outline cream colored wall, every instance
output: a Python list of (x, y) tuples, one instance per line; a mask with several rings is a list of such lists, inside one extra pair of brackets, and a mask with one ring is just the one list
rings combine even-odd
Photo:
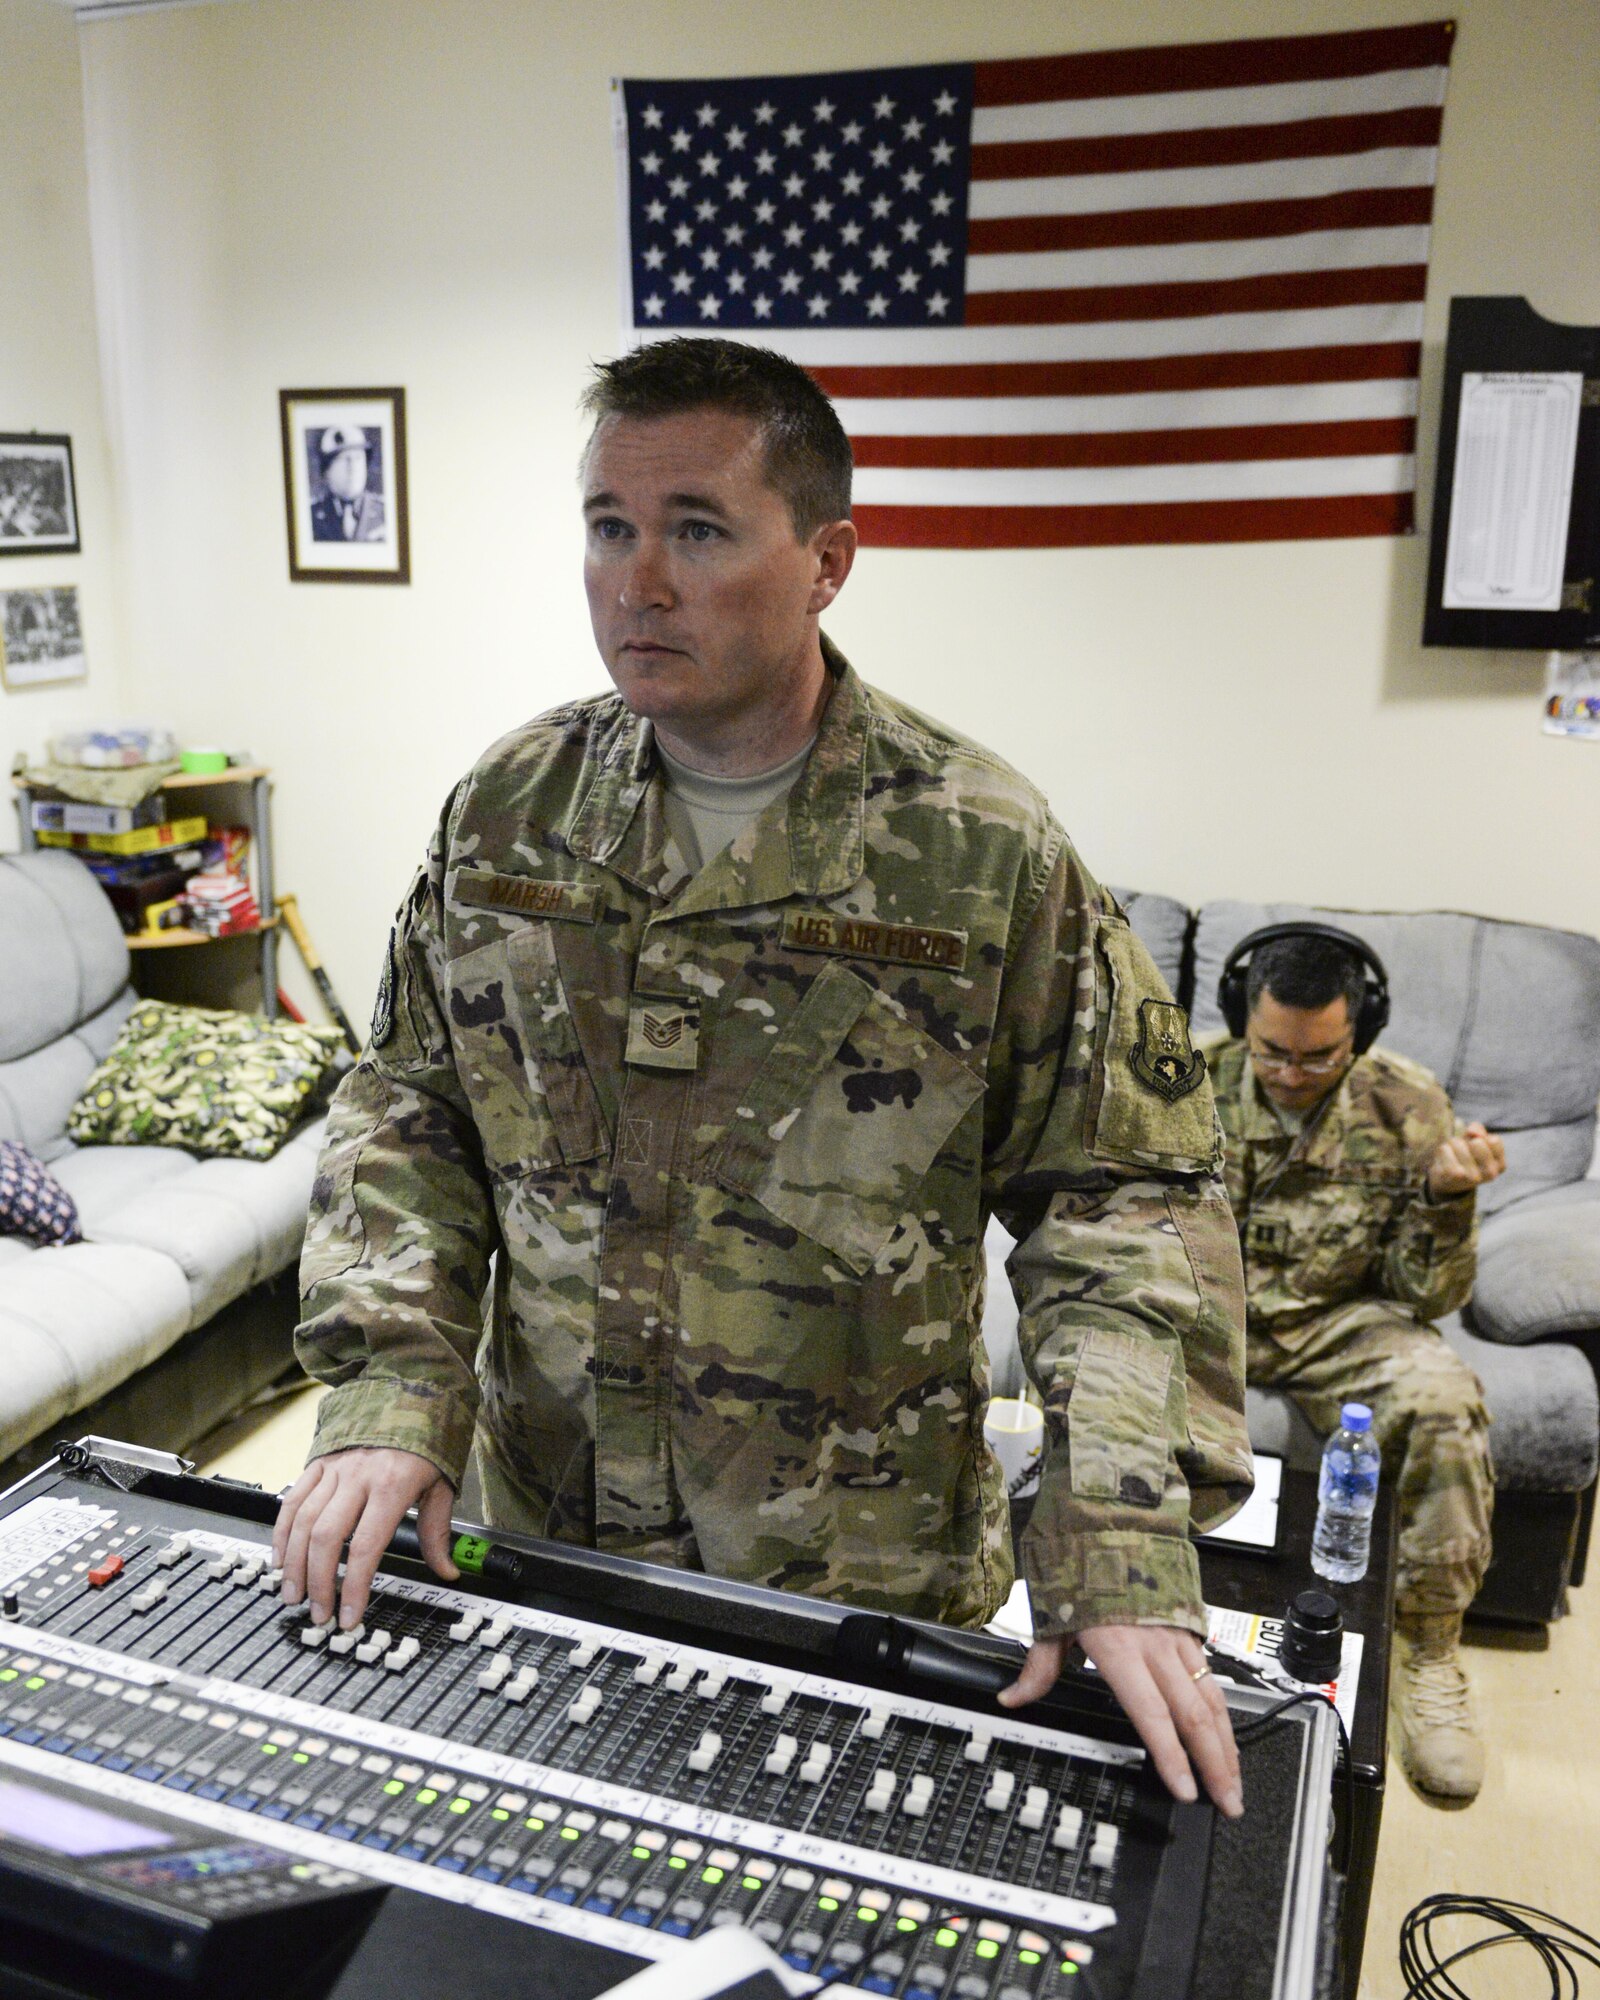
[[(626, 0), (587, 10), (488, 0), (248, 0), (245, 5), (150, 13), (83, 27), (97, 262), (108, 331), (108, 387), (129, 540), (130, 685), (142, 706), (198, 736), (252, 749), (279, 770), (280, 877), (298, 892), (351, 1012), (368, 1009), (387, 925), (445, 791), (479, 748), (532, 711), (600, 683), (580, 592), (573, 405), (588, 360), (618, 345), (615, 200), (606, 90), (608, 76), (808, 68), (1294, 31), (1302, 12), (1264, 0), (1014, 3), (983, 14), (946, 0), (912, 8), (839, 0), (691, 7)], [(1100, 874), (1184, 895), (1299, 896), (1362, 905), (1467, 907), (1600, 931), (1600, 751), (1539, 735), (1534, 656), (1423, 652), (1417, 644), (1426, 544), (1398, 542), (975, 554), (867, 552), (831, 626), (869, 677), (990, 742), (1039, 778)], [(1429, 494), (1442, 336), (1452, 292), (1523, 292), (1555, 319), (1600, 320), (1600, 15), (1589, 0), (1465, 0), (1447, 107), (1428, 322), (1422, 496)], [(396, 384), (409, 393), (414, 581), (408, 589), (287, 583), (276, 399), (281, 386)], [(1317, 27), (1387, 24), (1407, 11), (1397, 0), (1333, 0)]]
[(38, 755), (53, 730), (120, 714), (118, 609), (110, 483), (101, 406), (90, 258), (82, 105), (76, 32), (71, 14), (48, 0), (8, 0), (0, 20), (0, 334), (0, 432), (66, 433), (72, 437), (83, 554), (6, 557), (0, 561), (0, 590), (77, 584), (88, 664), (87, 684), (0, 692), (0, 851), (16, 847), (17, 835), (7, 775), (17, 751)]

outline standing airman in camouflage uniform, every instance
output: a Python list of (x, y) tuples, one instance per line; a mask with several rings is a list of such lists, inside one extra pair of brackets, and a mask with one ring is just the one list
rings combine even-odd
[[(991, 1210), (1012, 1228), (1024, 1350), (1047, 1406), (1053, 1452), (1023, 1551), (1040, 1636), (1010, 1702), (1032, 1699), (1056, 1678), (1069, 1635), (1084, 1633), (1174, 1789), (1195, 1795), (1181, 1741), (1226, 1811), (1241, 1803), (1231, 1733), (1194, 1635), (1205, 1633), (1189, 1526), (1223, 1519), (1252, 1483), (1242, 1412), (1242, 1282), (1206, 1071), (1152, 962), (1030, 785), (986, 751), (865, 686), (816, 626), (851, 567), (847, 444), (827, 401), (792, 364), (728, 342), (648, 348), (600, 371), (585, 481), (591, 615), (618, 693), (559, 708), (503, 739), (456, 788), (396, 924), (368, 1048), (334, 1103), (303, 1259), (302, 1359), (328, 1382), (310, 1469), (287, 1500), (276, 1540), (289, 1594), (329, 1614), (340, 1547), (351, 1538), (340, 1615), (358, 1618), (377, 1553), (410, 1502), (440, 1572), (451, 1493), (474, 1448), (490, 1521), (652, 1560), (967, 1626), (993, 1617), (1013, 1581), (1006, 1494), (984, 1437), (983, 1235)], [(746, 790), (777, 767), (783, 789), (715, 838), (670, 785), (680, 768)], [(813, 433), (843, 480), (815, 494), (817, 447)]]
[(1504, 1170), (1503, 1146), (1480, 1126), (1459, 1128), (1444, 1090), (1422, 1066), (1379, 1047), (1355, 1057), (1352, 1045), (1365, 982), (1360, 960), (1330, 938), (1302, 935), (1264, 942), (1249, 954), (1247, 1033), (1208, 1050), (1226, 1144), (1226, 1182), (1244, 1248), (1248, 1310), (1247, 1379), (1287, 1391), (1319, 1432), (1336, 1430), (1344, 1401), (1366, 1403), (1400, 1511), (1396, 1621), (1408, 1648), (1395, 1682), (1394, 1711), (1402, 1757), (1420, 1787), (1446, 1796), (1473, 1797), (1482, 1783), (1483, 1755), (1457, 1650), (1463, 1614), (1480, 1585), (1490, 1554), (1493, 1477), (1481, 1384), (1429, 1322), (1462, 1307), (1472, 1292), (1476, 1257), (1475, 1189)]

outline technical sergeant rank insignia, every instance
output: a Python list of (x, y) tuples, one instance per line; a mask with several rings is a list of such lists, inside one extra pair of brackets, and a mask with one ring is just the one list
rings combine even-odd
[(1173, 1104), (1196, 1088), (1206, 1074), (1206, 1058), (1192, 1046), (1185, 1011), (1175, 1003), (1146, 998), (1140, 1005), (1138, 1038), (1129, 1056), (1129, 1064), (1140, 1083), (1166, 1101)]
[(629, 1065), (670, 1070), (695, 1070), (699, 1064), (700, 1017), (698, 1005), (678, 999), (635, 993), (632, 997), (625, 1059)]

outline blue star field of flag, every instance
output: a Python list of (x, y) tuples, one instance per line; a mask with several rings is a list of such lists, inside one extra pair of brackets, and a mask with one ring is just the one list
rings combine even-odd
[(960, 325), (963, 317), (968, 164), (973, 72), (968, 64), (823, 75), (625, 83), (633, 321), (639, 329), (835, 329)]

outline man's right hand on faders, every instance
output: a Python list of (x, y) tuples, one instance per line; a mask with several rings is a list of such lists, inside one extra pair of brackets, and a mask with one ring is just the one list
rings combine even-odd
[[(409, 1508), (417, 1507), (419, 1540), (424, 1558), (439, 1577), (453, 1582), (460, 1574), (450, 1556), (453, 1488), (429, 1459), (398, 1448), (353, 1447), (315, 1458), (283, 1499), (273, 1535), (273, 1563), (283, 1571), (282, 1598), (291, 1607), (309, 1599), (312, 1622), (322, 1624), (334, 1615), (336, 1598), (340, 1628), (349, 1629), (362, 1621), (379, 1561)], [(348, 1542), (342, 1589), (337, 1571)]]

